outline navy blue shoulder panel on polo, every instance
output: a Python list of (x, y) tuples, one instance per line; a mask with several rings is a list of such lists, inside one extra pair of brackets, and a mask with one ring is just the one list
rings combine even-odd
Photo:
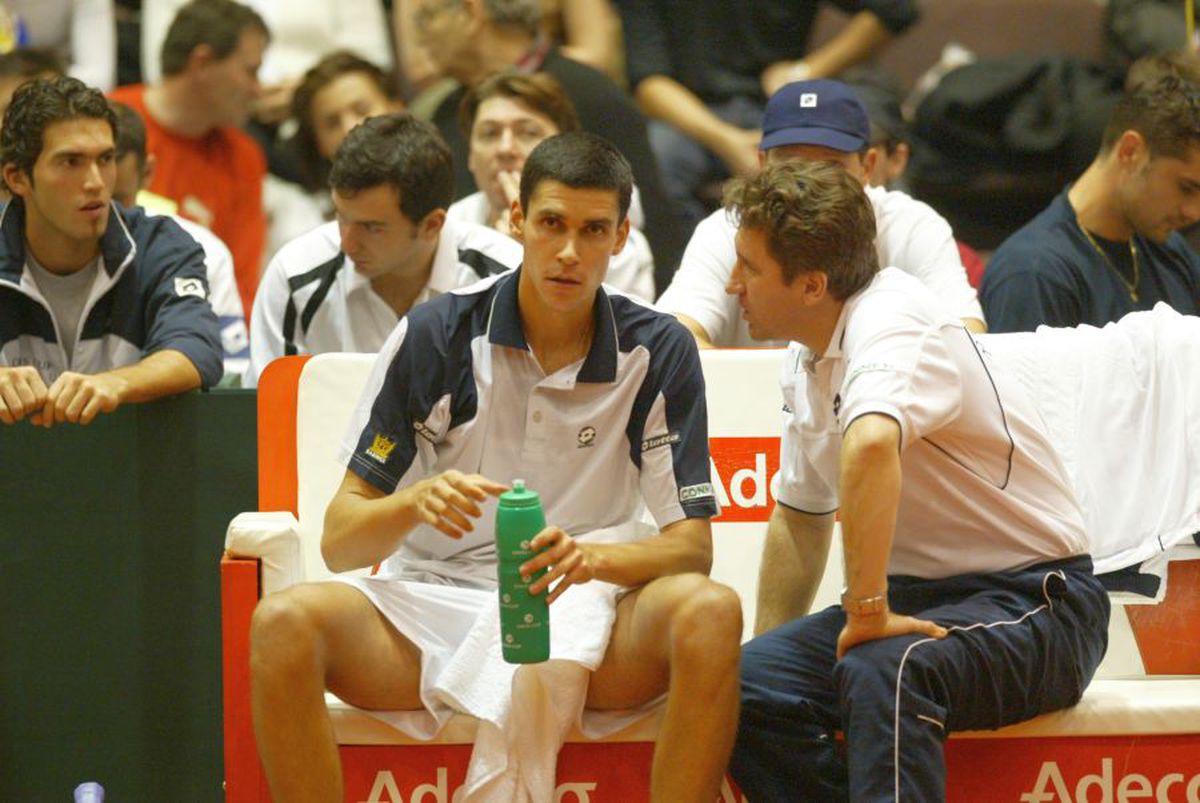
[[(298, 316), (301, 329), (306, 332), (316, 312), (327, 296), (338, 274), (345, 264), (345, 254), (339, 251), (334, 257), (301, 274), (288, 278), (289, 293), (282, 326), (285, 356), (299, 354), (295, 343), (296, 326)], [(297, 310), (295, 296), (297, 290), (316, 282), (317, 287), (301, 312)]]
[(448, 432), (474, 418), (477, 413), (478, 393), (475, 381), (471, 341), (486, 334), (488, 310), (496, 287), (494, 282), (473, 293), (449, 293), (414, 307), (403, 319), (404, 334), (389, 363), (366, 424), (348, 466), (350, 470), (385, 493), (393, 492), (417, 455), (418, 438), (430, 436), (423, 425), (440, 398), (449, 395), (451, 404)]
[(481, 280), (507, 271), (511, 268), (477, 249), (458, 249), (457, 255), (459, 263), (469, 266)]
[[(680, 489), (708, 485), (711, 481), (704, 378), (695, 341), (688, 330), (672, 316), (649, 308), (625, 296), (610, 295), (619, 350), (624, 354), (644, 346), (650, 358), (647, 374), (635, 399), (627, 427), (631, 461), (640, 469), (648, 441), (663, 436), (671, 449), (676, 484)], [(680, 501), (688, 517), (710, 517), (719, 513), (715, 500), (709, 495)], [(646, 422), (657, 397), (662, 394), (667, 427), (667, 433), (645, 432)]]

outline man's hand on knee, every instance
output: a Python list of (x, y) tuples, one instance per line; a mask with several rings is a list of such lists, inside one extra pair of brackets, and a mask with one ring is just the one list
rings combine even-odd
[(950, 633), (947, 629), (931, 621), (898, 614), (886, 610), (876, 614), (856, 616), (850, 615), (838, 638), (837, 647), (837, 656), (839, 660), (844, 657), (847, 651), (858, 644), (873, 640), (911, 634), (923, 635), (936, 639), (943, 639)]
[[(28, 366), (17, 367), (0, 367), (0, 422), (11, 424), (24, 420), (26, 416), (39, 410), (46, 404), (47, 389), (40, 375), (35, 368)], [(36, 424), (40, 421), (32, 420)]]
[(531, 549), (541, 552), (536, 557), (523, 564), (520, 569), (523, 578), (527, 579), (547, 567), (548, 572), (530, 587), (530, 594), (539, 594), (558, 581), (547, 597), (547, 603), (553, 602), (571, 585), (585, 583), (595, 578), (594, 556), (588, 546), (580, 543), (558, 527), (547, 527), (534, 538), (530, 545)]

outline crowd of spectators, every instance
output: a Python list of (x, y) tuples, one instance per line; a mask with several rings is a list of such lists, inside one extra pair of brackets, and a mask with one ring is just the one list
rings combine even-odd
[[(755, 174), (764, 163), (792, 157), (837, 162), (866, 185), (880, 220), (880, 258), (925, 278), (976, 331), (1105, 322), (1162, 300), (1189, 314), (1200, 310), (1200, 259), (1179, 231), (1195, 227), (1200, 177), (1195, 160), (1197, 56), (1182, 34), (1182, 5), (1168, 0), (1111, 2), (1105, 12), (1104, 70), (1131, 70), (1129, 83), (1095, 111), (1111, 118), (1094, 163), (1039, 216), (1000, 247), (992, 264), (949, 229), (953, 210), (926, 205), (906, 194), (908, 160), (938, 146), (914, 131), (914, 110), (898, 77), (881, 72), (878, 57), (921, 21), (914, 0), (839, 0), (835, 2), (681, 3), (671, 0), (360, 0), (303, 4), (247, 0), (81, 0), (32, 4), (5, 0), (0, 12), (0, 107), (26, 83), (68, 75), (116, 100), (114, 144), (123, 166), (111, 195), (120, 208), (141, 207), (174, 221), (203, 246), (207, 271), (204, 294), (218, 310), (226, 384), (253, 383), (263, 365), (244, 371), (249, 356), (307, 351), (301, 331), (282, 352), (261, 333), (277, 330), (284, 311), (254, 301), (261, 286), (293, 282), (271, 296), (291, 300), (301, 286), (287, 277), (325, 251), (365, 284), (384, 321), (373, 337), (355, 338), (353, 320), (328, 346), (373, 351), (389, 323), (414, 300), (445, 291), (470, 276), (434, 282), (425, 263), (416, 279), (373, 275), (346, 251), (348, 222), (330, 190), (330, 175), (343, 139), (367, 118), (410, 114), (431, 121), (448, 150), (453, 186), (448, 196), (412, 219), (399, 183), (397, 215), (409, 227), (437, 209), (464, 242), (482, 242), (474, 226), (506, 232), (524, 158), (547, 137), (581, 128), (609, 138), (630, 161), (635, 177), (631, 237), (609, 271), (610, 284), (678, 315), (704, 345), (753, 344), (724, 283), (733, 264), (732, 229), (719, 207), (722, 179)], [(827, 7), (843, 13), (844, 24), (813, 39)], [(389, 303), (385, 286), (416, 281), (402, 303)], [(26, 365), (6, 342), (0, 366)], [(1161, 123), (1139, 127), (1149, 108)], [(141, 76), (140, 82), (115, 86), (118, 76)]]

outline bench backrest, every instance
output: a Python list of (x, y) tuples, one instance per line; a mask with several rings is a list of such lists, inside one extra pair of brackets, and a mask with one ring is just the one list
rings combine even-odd
[[(714, 522), (714, 577), (740, 591), (745, 607), (747, 629), (753, 621), (759, 557), (766, 521), (774, 504), (769, 485), (778, 467), (781, 420), (780, 398), (775, 390), (781, 358), (780, 350), (702, 351), (701, 361), (705, 375), (714, 485), (723, 507), (723, 515)], [(319, 550), (324, 511), (345, 473), (336, 456), (372, 364), (374, 355), (328, 354), (313, 357), (302, 366), (296, 392), (296, 496), (294, 507), (299, 523), (306, 579), (316, 579), (329, 576)], [(819, 599), (834, 600), (838, 579), (831, 576)], [(841, 567), (836, 555), (829, 565)], [(264, 374), (264, 382), (271, 382), (273, 374)]]

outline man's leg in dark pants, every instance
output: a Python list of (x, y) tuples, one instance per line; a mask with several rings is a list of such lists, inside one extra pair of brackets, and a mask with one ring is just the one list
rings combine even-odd
[[(895, 610), (937, 622), (952, 630), (944, 640), (912, 636), (870, 641), (851, 649), (833, 671), (842, 704), (841, 718), (846, 740), (850, 799), (856, 801), (936, 801), (945, 799), (944, 738), (954, 730), (995, 728), (1076, 703), (1102, 658), (1107, 638), (1107, 597), (1089, 572), (1063, 576), (1063, 572), (1032, 570), (992, 576), (973, 576), (920, 583), (910, 589), (894, 583), (891, 598)], [(927, 598), (930, 591), (951, 603), (918, 610), (907, 605), (915, 598)]]
[[(1076, 703), (1103, 655), (1107, 632), (1107, 596), (1088, 572), (1029, 570), (990, 576), (971, 576), (935, 581), (893, 581), (890, 597), (894, 610), (926, 618), (953, 629), (944, 641), (909, 635), (859, 644), (837, 663), (833, 648), (844, 619), (839, 609), (831, 609), (787, 625), (747, 644), (742, 663), (743, 710), (732, 769), (735, 778), (755, 803), (778, 800), (935, 801), (945, 798), (944, 737), (953, 730), (997, 727)], [(831, 736), (839, 726), (846, 733), (847, 761), (842, 760)]]
[(839, 701), (832, 681), (837, 639), (846, 619), (840, 608), (835, 607), (791, 622), (754, 639), (743, 647), (741, 666), (742, 704), (737, 740), (731, 762), (731, 772), (741, 789), (753, 803), (805, 800), (836, 801), (846, 800), (846, 768), (840, 745), (833, 738), (840, 726)]

